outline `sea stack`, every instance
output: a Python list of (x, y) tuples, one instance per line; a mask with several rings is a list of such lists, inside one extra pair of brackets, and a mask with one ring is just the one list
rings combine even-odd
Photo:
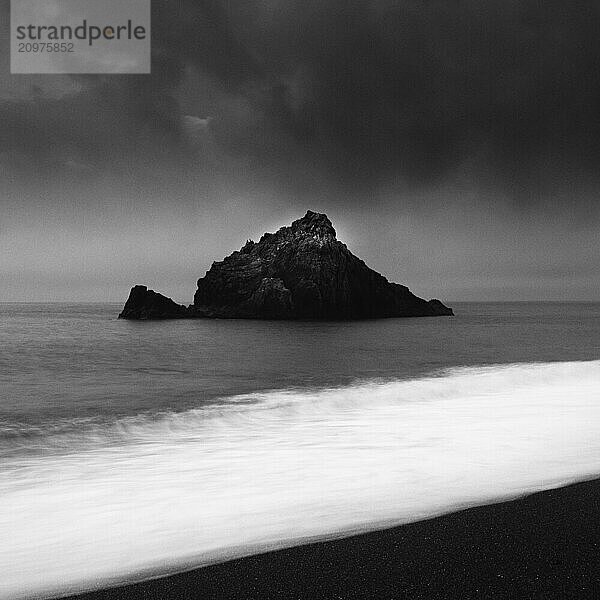
[(242, 248), (219, 262), (215, 262), (203, 278), (199, 279), (193, 305), (185, 307), (143, 286), (134, 286), (120, 318), (130, 319), (203, 318), (290, 319), (344, 320), (399, 317), (439, 316), (452, 315), (453, 311), (438, 300), (426, 301), (412, 294), (407, 287), (390, 282), (351, 253), (343, 242), (337, 239), (335, 230), (327, 215), (308, 211), (306, 215), (274, 233), (265, 233), (258, 242), (248, 241)]

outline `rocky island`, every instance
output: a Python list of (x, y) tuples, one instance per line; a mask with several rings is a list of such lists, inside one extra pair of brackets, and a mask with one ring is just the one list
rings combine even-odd
[(258, 242), (249, 241), (239, 250), (219, 262), (215, 262), (203, 278), (199, 279), (193, 305), (186, 307), (141, 285), (134, 286), (119, 318), (139, 320), (193, 318), (295, 319), (343, 320), (398, 317), (444, 316), (454, 313), (437, 299), (427, 301), (416, 296), (405, 286), (390, 282), (351, 253), (343, 242), (337, 239), (335, 229), (326, 215), (308, 211), (306, 215), (274, 233), (265, 233)]

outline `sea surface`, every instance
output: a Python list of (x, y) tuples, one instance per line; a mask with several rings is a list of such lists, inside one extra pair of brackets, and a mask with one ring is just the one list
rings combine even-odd
[(44, 597), (168, 573), (273, 548), (381, 528), (600, 476), (600, 303), (455, 303), (455, 317), (322, 323), (219, 320), (132, 322), (115, 319), (121, 306), (102, 304), (0, 304), (0, 598)]

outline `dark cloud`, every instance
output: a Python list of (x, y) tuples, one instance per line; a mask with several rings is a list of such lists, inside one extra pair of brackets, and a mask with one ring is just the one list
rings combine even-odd
[[(480, 168), (511, 183), (513, 189), (537, 187), (557, 169), (593, 171), (600, 161), (600, 71), (600, 39), (597, 35), (600, 9), (596, 2), (559, 2), (403, 1), (330, 1), (326, 2), (294, 1), (271, 3), (269, 17), (251, 19), (242, 37), (247, 53), (259, 58), (262, 77), (249, 77), (260, 108), (277, 124), (342, 175), (371, 180), (395, 173), (417, 182), (438, 178), (461, 165), (466, 159), (481, 157)], [(269, 5), (259, 1), (254, 5), (257, 15)]]
[(0, 144), (16, 162), (25, 156), (29, 158), (32, 172), (41, 177), (56, 175), (64, 177), (63, 166), (68, 170), (73, 163), (86, 167), (90, 173), (96, 170), (110, 172), (115, 176), (134, 172), (136, 167), (149, 161), (155, 163), (165, 159), (173, 160), (173, 153), (181, 149), (182, 132), (177, 103), (171, 93), (178, 76), (178, 66), (160, 59), (155, 62), (155, 74), (151, 80), (142, 76), (102, 77), (79, 77), (76, 89), (58, 96), (44, 94), (38, 86), (32, 86), (26, 97), (0, 99)]
[[(600, 161), (600, 40), (597, 34), (600, 9), (595, 1), (530, 1), (250, 0), (241, 6), (222, 0), (153, 2), (153, 76), (84, 78), (79, 91), (57, 98), (34, 97), (6, 100), (0, 105), (2, 146), (41, 162), (76, 158), (94, 168), (118, 164), (190, 160), (195, 167), (205, 159), (182, 133), (185, 117), (210, 118), (213, 140), (223, 152), (291, 173), (310, 168), (328, 171), (332, 180), (372, 185), (391, 177), (419, 185), (441, 179), (468, 163), (482, 181), (501, 183), (509, 195), (536, 195), (553, 186), (558, 172), (579, 180), (596, 171)], [(188, 115), (180, 104), (193, 69), (199, 76), (193, 114)]]

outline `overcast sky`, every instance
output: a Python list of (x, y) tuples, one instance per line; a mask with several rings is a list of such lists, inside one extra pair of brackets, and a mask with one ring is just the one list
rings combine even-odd
[[(177, 0), (153, 0), (153, 73), (149, 76), (10, 76), (8, 51), (0, 54), (0, 301), (125, 300), (131, 285), (142, 282), (182, 302), (191, 303), (197, 279), (217, 260), (264, 232), (277, 229), (311, 209), (328, 214), (343, 241), (370, 266), (421, 295), (445, 300), (576, 299), (600, 300), (600, 208), (600, 4), (596, 1), (454, 0)], [(8, 47), (8, 0), (0, 0), (0, 43)]]

